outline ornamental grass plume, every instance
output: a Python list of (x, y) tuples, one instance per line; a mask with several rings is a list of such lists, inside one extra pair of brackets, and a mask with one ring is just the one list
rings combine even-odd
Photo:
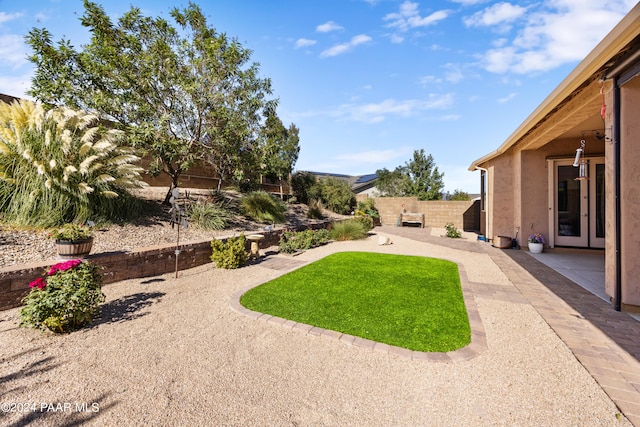
[(96, 115), (60, 107), (46, 111), (42, 104), (21, 99), (10, 104), (0, 103), (0, 211), (5, 221), (24, 226), (52, 227), (68, 222), (84, 222), (91, 218), (109, 220), (121, 219), (136, 206), (127, 190), (147, 186), (141, 179), (142, 168), (134, 164), (140, 160), (131, 147), (124, 146), (126, 135), (120, 130), (104, 128)]

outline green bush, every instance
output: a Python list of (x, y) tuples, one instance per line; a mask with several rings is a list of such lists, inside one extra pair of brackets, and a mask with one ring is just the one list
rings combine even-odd
[(17, 225), (49, 228), (72, 222), (79, 223), (89, 221), (118, 221), (129, 218), (144, 209), (144, 205), (128, 193), (128, 189), (145, 187), (140, 175), (143, 169), (135, 164), (140, 160), (132, 149), (121, 145), (125, 140), (125, 133), (115, 129), (105, 129), (99, 124), (97, 116), (64, 108), (54, 108), (46, 112), (42, 105), (25, 100), (10, 104), (0, 103), (0, 212), (3, 220)]
[(347, 220), (334, 223), (331, 231), (331, 235), (332, 239), (337, 241), (356, 240), (365, 238), (367, 236), (367, 232), (364, 226), (360, 221), (352, 219)]
[(79, 328), (90, 322), (98, 308), (105, 298), (101, 291), (102, 278), (98, 267), (86, 261), (76, 259), (53, 265), (43, 276), (30, 283), (31, 291), (23, 300), (24, 306), (21, 311), (21, 317), (20, 326), (31, 327), (41, 329), (48, 329), (54, 332), (68, 332)]
[(215, 239), (211, 242), (212, 252), (211, 259), (217, 268), (232, 269), (240, 268), (248, 259), (248, 255), (245, 249), (245, 238), (244, 233), (236, 237), (228, 237), (225, 242)]
[(461, 233), (452, 223), (449, 223), (445, 225), (446, 231), (446, 236), (450, 238), (461, 238), (462, 234)]
[(320, 179), (321, 194), (321, 198), (327, 208), (334, 212), (341, 214), (350, 214), (355, 204), (355, 196), (348, 183), (337, 178), (331, 177)]
[(322, 201), (317, 199), (314, 199), (309, 202), (308, 208), (309, 206), (309, 209), (307, 213), (307, 217), (311, 219), (320, 219), (324, 218), (324, 213), (323, 215), (324, 207)]
[(370, 231), (373, 227), (373, 218), (367, 215), (362, 215), (356, 214), (351, 220), (356, 221), (362, 224), (365, 231), (366, 232)]
[(225, 228), (232, 214), (224, 208), (222, 202), (210, 202), (198, 201), (191, 204), (188, 209), (188, 216), (190, 217), (190, 221), (197, 226), (206, 230), (221, 230)]
[(291, 179), (291, 190), (296, 199), (301, 203), (308, 204), (313, 199), (318, 199), (320, 196), (320, 188), (317, 180), (315, 176), (307, 172), (296, 172)]
[(372, 218), (379, 218), (379, 212), (375, 206), (375, 202), (373, 198), (368, 198), (363, 201), (358, 202), (357, 207), (356, 214), (360, 213), (364, 215), (370, 216)]
[(320, 246), (326, 243), (330, 240), (330, 233), (327, 229), (310, 230), (299, 231), (301, 232), (285, 231), (281, 237), (279, 244), (279, 251), (285, 253), (294, 253), (303, 250), (305, 250)]
[(246, 194), (240, 201), (241, 209), (244, 214), (256, 221), (266, 223), (284, 223), (286, 220), (285, 214), (286, 208), (285, 204), (280, 200), (273, 197), (265, 191), (257, 191)]

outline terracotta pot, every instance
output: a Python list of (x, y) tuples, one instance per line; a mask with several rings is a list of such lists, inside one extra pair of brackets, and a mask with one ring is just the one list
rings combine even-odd
[(58, 256), (63, 259), (72, 259), (83, 258), (87, 256), (90, 252), (92, 247), (93, 241), (93, 237), (85, 239), (72, 241), (60, 240), (56, 240), (56, 244), (58, 252)]

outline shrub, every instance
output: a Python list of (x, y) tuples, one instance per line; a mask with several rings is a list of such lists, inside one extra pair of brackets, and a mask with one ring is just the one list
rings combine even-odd
[(211, 259), (217, 268), (232, 269), (240, 268), (248, 259), (248, 255), (245, 249), (245, 238), (244, 233), (236, 237), (228, 237), (225, 242), (215, 239), (211, 242), (212, 252)]
[(291, 189), (293, 194), (300, 203), (308, 204), (312, 199), (316, 199), (320, 197), (320, 188), (315, 176), (307, 172), (296, 172), (291, 179)]
[(452, 238), (461, 238), (462, 234), (461, 233), (452, 223), (449, 223), (445, 225), (447, 237)]
[(468, 201), (472, 199), (468, 193), (458, 189), (456, 189), (453, 194), (448, 197), (447, 199), (453, 201)]
[(333, 239), (338, 241), (355, 240), (361, 239), (367, 236), (367, 233), (362, 223), (357, 220), (349, 219), (349, 220), (337, 222), (333, 224), (331, 231), (331, 236)]
[(324, 213), (323, 215), (324, 207), (322, 201), (317, 199), (314, 199), (309, 202), (308, 208), (309, 206), (309, 209), (307, 213), (307, 217), (311, 219), (320, 219), (324, 218)]
[(0, 211), (5, 221), (25, 226), (51, 227), (73, 222), (85, 222), (89, 219), (111, 221), (124, 219), (136, 214), (142, 209), (140, 203), (132, 203), (135, 199), (128, 193), (128, 189), (145, 187), (140, 175), (143, 169), (135, 164), (139, 159), (131, 148), (122, 146), (125, 136), (124, 132), (114, 129), (105, 129), (98, 123), (98, 116), (61, 107), (45, 111), (42, 105), (25, 100), (10, 104), (0, 103)]
[(24, 306), (21, 311), (21, 317), (20, 326), (31, 327), (41, 329), (48, 329), (54, 332), (68, 332), (79, 328), (90, 322), (99, 305), (105, 298), (101, 291), (102, 276), (99, 272), (99, 268), (86, 261), (76, 260), (71, 260), (53, 265), (43, 276), (30, 283), (31, 291), (23, 300)]
[(351, 219), (354, 221), (361, 223), (365, 231), (366, 232), (370, 231), (373, 227), (373, 218), (367, 215), (361, 215), (357, 214)]
[(320, 179), (321, 195), (322, 199), (327, 208), (334, 212), (341, 214), (349, 214), (352, 210), (355, 204), (355, 196), (348, 183), (337, 178), (331, 177)]
[(208, 202), (198, 201), (191, 204), (188, 209), (189, 220), (199, 227), (208, 230), (220, 230), (225, 228), (231, 216), (230, 212), (224, 208), (222, 202)]
[(375, 206), (375, 202), (373, 198), (368, 198), (363, 201), (358, 202), (357, 207), (356, 214), (360, 213), (364, 215), (370, 216), (372, 218), (379, 218), (379, 212)]
[(273, 197), (265, 191), (257, 191), (246, 194), (240, 201), (241, 208), (244, 214), (256, 221), (268, 223), (283, 223), (287, 220), (284, 214), (286, 211), (286, 206), (282, 201)]
[(327, 243), (330, 239), (330, 234), (328, 230), (324, 229), (317, 230), (306, 230), (298, 232), (288, 231), (284, 232), (279, 243), (279, 251), (285, 253), (294, 253), (298, 251), (310, 249)]

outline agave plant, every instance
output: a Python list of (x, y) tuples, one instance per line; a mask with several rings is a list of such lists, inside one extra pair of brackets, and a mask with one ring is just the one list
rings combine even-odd
[(47, 110), (40, 104), (25, 100), (8, 104), (0, 103), (0, 211), (6, 220), (17, 224), (49, 227), (68, 222), (83, 222), (91, 218), (114, 219), (121, 217), (129, 195), (126, 190), (146, 186), (140, 176), (143, 169), (135, 164), (139, 159), (130, 147), (122, 146), (126, 136), (122, 131), (106, 128), (100, 124), (97, 115), (61, 107)]

